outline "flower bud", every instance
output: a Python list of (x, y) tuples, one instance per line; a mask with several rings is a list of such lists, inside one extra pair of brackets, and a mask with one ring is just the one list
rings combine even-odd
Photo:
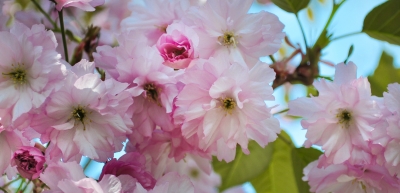
[(13, 157), (11, 161), (11, 165), (13, 166), (17, 166), (17, 169), (20, 175), (25, 178), (30, 179), (30, 180), (38, 178), (41, 172), (42, 172), (44, 168), (45, 158), (43, 152), (42, 152), (38, 149), (34, 147), (26, 146), (22, 146), (16, 151), (15, 152)]

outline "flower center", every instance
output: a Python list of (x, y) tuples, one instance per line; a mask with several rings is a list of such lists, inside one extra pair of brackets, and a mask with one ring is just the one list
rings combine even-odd
[(27, 81), (27, 75), (26, 71), (24, 67), (24, 64), (19, 64), (19, 62), (16, 66), (13, 64), (12, 63), (13, 69), (8, 73), (1, 73), (5, 76), (9, 76), (11, 78), (15, 85), (22, 85), (26, 83)]
[(222, 106), (226, 112), (227, 111), (230, 115), (235, 108), (236, 106), (236, 103), (234, 99), (227, 97), (223, 99), (221, 99), (222, 105)]
[(146, 97), (147, 97), (152, 101), (154, 102), (161, 107), (162, 106), (159, 100), (159, 90), (161, 90), (157, 88), (154, 84), (155, 83), (149, 83), (145, 84), (143, 88), (146, 92)]
[(194, 178), (192, 179), (197, 179), (199, 177), (200, 173), (198, 169), (194, 168), (193, 167), (190, 171), (189, 176), (190, 174), (190, 177)]
[(28, 171), (36, 167), (37, 163), (37, 161), (33, 158), (35, 157), (31, 155), (30, 156), (29, 151), (23, 151), (25, 152), (16, 155), (17, 163), (18, 167), (19, 167), (25, 170), (26, 171)]
[(346, 109), (340, 109), (339, 108), (338, 113), (336, 116), (338, 119), (338, 123), (343, 125), (342, 126), (342, 127), (348, 129), (352, 120), (352, 115), (350, 111)]
[(227, 47), (234, 45), (232, 46), (236, 46), (237, 42), (236, 37), (232, 32), (225, 32), (223, 36), (219, 36), (218, 39), (219, 43), (224, 46), (229, 46)]
[(78, 106), (74, 108), (72, 112), (72, 116), (71, 119), (73, 118), (77, 121), (81, 122), (82, 123), (84, 128), (82, 129), (85, 130), (86, 130), (85, 123), (86, 118), (87, 120), (87, 111), (82, 107), (78, 105)]

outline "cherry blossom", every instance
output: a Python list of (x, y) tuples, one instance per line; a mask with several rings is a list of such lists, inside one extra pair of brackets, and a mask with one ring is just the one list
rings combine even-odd
[(247, 65), (251, 66), (255, 65), (260, 57), (270, 55), (274, 53), (278, 50), (285, 35), (282, 31), (284, 26), (275, 15), (264, 11), (254, 14), (247, 13), (253, 1), (251, 0), (231, 0), (227, 1), (209, 0), (203, 6), (197, 7), (191, 7), (183, 21), (188, 25), (194, 26), (199, 36), (200, 41), (199, 48), (199, 53), (201, 58), (206, 58), (222, 54), (229, 56), (232, 61), (240, 62), (245, 61)]
[(34, 147), (26, 146), (22, 146), (16, 151), (14, 153), (13, 160), (12, 158), (11, 165), (13, 166), (17, 165), (17, 169), (20, 175), (25, 178), (32, 180), (38, 178), (40, 174), (43, 170), (44, 168), (45, 160), (44, 153), (40, 150)]
[[(350, 159), (359, 159), (355, 156), (360, 155), (357, 151), (363, 151), (369, 153), (368, 141), (372, 139), (372, 133), (375, 124), (377, 127), (382, 120), (382, 114), (376, 100), (371, 97), (370, 85), (367, 78), (360, 78), (356, 79), (356, 71), (357, 67), (354, 63), (350, 62), (347, 64), (341, 63), (336, 66), (335, 78), (333, 82), (329, 82), (323, 79), (319, 82), (315, 82), (314, 85), (319, 92), (319, 96), (308, 98), (304, 97), (289, 102), (289, 115), (301, 116), (305, 118), (301, 123), (304, 128), (307, 129), (305, 146), (320, 145), (324, 151), (324, 155), (327, 158), (325, 164), (338, 164)], [(361, 159), (359, 164), (372, 163), (371, 156), (366, 156), (367, 159)], [(376, 128), (380, 130), (386, 128)]]
[(212, 58), (207, 61), (200, 61), (196, 64), (196, 68), (191, 68), (186, 71), (181, 80), (185, 85), (177, 97), (176, 106), (178, 107), (174, 113), (174, 117), (178, 123), (182, 124), (182, 132), (183, 136), (191, 141), (198, 141), (198, 145), (202, 150), (214, 152), (221, 161), (223, 159), (229, 162), (234, 159), (236, 150), (236, 145), (239, 144), (245, 153), (248, 153), (247, 147), (249, 139), (253, 139), (262, 146), (266, 145), (270, 142), (275, 140), (280, 130), (278, 121), (270, 115), (270, 110), (266, 105), (264, 100), (273, 100), (272, 92), (272, 88), (267, 86), (274, 78), (275, 74), (266, 63), (258, 62), (255, 67), (249, 70), (246, 66), (236, 63), (231, 63), (224, 58), (219, 58)]
[(59, 86), (60, 81), (64, 79), (63, 65), (59, 62), (60, 56), (55, 50), (57, 44), (53, 32), (45, 30), (44, 25), (34, 25), (31, 29), (21, 24), (17, 24), (8, 32), (0, 32), (0, 48), (2, 51), (0, 54), (0, 70), (1, 74), (0, 81), (0, 104), (1, 124), (5, 127), (22, 124), (25, 119), (18, 121), (17, 119), (31, 110), (40, 107), (48, 96)]
[(104, 4), (105, 0), (55, 0), (57, 10), (60, 11), (65, 7), (76, 7), (85, 11), (94, 11), (95, 9), (94, 7)]
[(92, 73), (94, 70), (94, 64), (86, 61), (82, 61), (74, 66), (65, 83), (63, 89), (51, 95), (49, 100), (45, 107), (45, 114), (40, 114), (34, 117), (35, 123), (31, 126), (38, 132), (42, 134), (42, 139), (50, 139), (52, 143), (49, 148), (56, 147), (55, 151), (60, 150), (63, 160), (69, 160), (78, 155), (85, 155), (93, 159), (105, 161), (109, 158), (113, 157), (113, 153), (122, 150), (122, 142), (126, 139), (125, 134), (130, 133), (130, 128), (132, 125), (128, 111), (129, 106), (132, 104), (132, 97), (126, 89), (128, 85), (109, 79), (103, 82), (99, 79), (98, 75)]

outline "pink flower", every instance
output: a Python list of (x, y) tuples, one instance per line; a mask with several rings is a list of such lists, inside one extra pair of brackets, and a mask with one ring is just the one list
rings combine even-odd
[(156, 181), (149, 172), (147, 172), (145, 167), (146, 161), (145, 157), (137, 152), (129, 152), (124, 155), (117, 160), (115, 158), (110, 161), (106, 162), (105, 166), (104, 166), (99, 179), (102, 180), (103, 176), (107, 174), (111, 174), (117, 176), (124, 175), (128, 175), (137, 180), (137, 182), (141, 184), (145, 189), (151, 189), (155, 186)]
[[(320, 145), (325, 150), (326, 162), (319, 164), (338, 164), (349, 160), (354, 164), (363, 164), (372, 162), (371, 157), (364, 154), (371, 154), (368, 143), (372, 138), (372, 132), (374, 129), (383, 129), (380, 124), (382, 121), (382, 114), (376, 100), (371, 97), (370, 85), (367, 78), (360, 78), (356, 79), (356, 71), (357, 67), (354, 63), (350, 62), (346, 65), (342, 63), (336, 66), (335, 78), (333, 82), (328, 82), (324, 79), (318, 82), (313, 82), (319, 93), (319, 97), (301, 98), (289, 102), (289, 110), (288, 114), (303, 117), (302, 124), (303, 128), (307, 129), (305, 146)], [(363, 157), (367, 159), (359, 159)]]
[(60, 11), (65, 7), (76, 7), (85, 11), (93, 11), (96, 9), (93, 7), (99, 6), (104, 4), (105, 0), (55, 0), (57, 10)]
[(162, 34), (166, 32), (167, 27), (175, 21), (179, 20), (183, 17), (190, 6), (198, 4), (194, 1), (184, 0), (154, 0), (152, 1), (144, 1), (144, 4), (138, 3), (133, 4), (130, 8), (132, 12), (132, 15), (121, 22), (122, 27), (128, 30), (138, 30), (146, 36), (154, 44)]
[(190, 27), (186, 26), (182, 23), (174, 23), (169, 25), (166, 31), (166, 34), (161, 35), (156, 45), (161, 55), (164, 59), (164, 65), (168, 66), (175, 69), (183, 69), (188, 67), (192, 60), (198, 57), (196, 52), (195, 54), (195, 49), (198, 45), (199, 41), (198, 37), (195, 31)]
[(169, 131), (174, 129), (171, 116), (173, 101), (178, 94), (177, 81), (177, 76), (183, 73), (180, 71), (175, 71), (171, 68), (163, 65), (163, 59), (160, 55), (159, 51), (154, 47), (149, 47), (145, 42), (141, 41), (140, 37), (136, 31), (131, 31), (119, 37), (120, 46), (116, 48), (112, 48), (104, 46), (99, 48), (100, 54), (94, 54), (95, 62), (99, 61), (100, 67), (104, 67), (106, 73), (119, 82), (128, 83), (135, 101), (131, 107), (133, 113), (132, 120), (134, 124), (133, 133), (130, 137), (138, 140), (142, 140), (146, 137), (150, 137), (153, 130), (158, 126), (162, 129)]
[(127, 191), (122, 191), (122, 187), (120, 179), (119, 180), (116, 176), (110, 175), (105, 175), (103, 179), (99, 182), (93, 179), (89, 178), (84, 178), (78, 181), (75, 181), (67, 179), (63, 180), (58, 183), (58, 186), (62, 192), (87, 193), (128, 193), (132, 192), (133, 188), (129, 192)]
[(58, 183), (63, 180), (69, 180), (78, 181), (86, 177), (83, 172), (83, 170), (81, 166), (76, 162), (71, 162), (63, 163), (58, 160), (54, 162), (49, 162), (47, 167), (46, 168), (43, 173), (40, 174), (40, 180), (42, 180), (52, 191), (56, 191), (59, 190), (60, 192), (60, 188), (58, 187)]
[(142, 187), (140, 183), (136, 183), (136, 188), (133, 193), (194, 193), (195, 191), (193, 185), (188, 177), (184, 176), (180, 176), (178, 173), (174, 172), (169, 172), (159, 179), (153, 189), (148, 191)]
[[(18, 148), (24, 145), (28, 145), (30, 143), (26, 139), (22, 137), (21, 133), (17, 130), (11, 131), (6, 130), (0, 125), (0, 173), (3, 174), (5, 173), (6, 169), (10, 167), (11, 160), (13, 156), (14, 152), (18, 150)], [(7, 174), (11, 180), (11, 174)]]
[(225, 58), (220, 57), (218, 58), (212, 58), (207, 61), (198, 61), (195, 67), (186, 70), (183, 76), (182, 81), (185, 85), (177, 97), (176, 104), (177, 108), (174, 113), (174, 118), (178, 124), (182, 124), (182, 135), (190, 141), (198, 142), (197, 146), (201, 149), (207, 152), (212, 152), (217, 156), (219, 160), (223, 159), (229, 162), (233, 160), (235, 156), (237, 143), (241, 146), (244, 152), (248, 153), (247, 147), (249, 139), (253, 139), (262, 146), (266, 145), (270, 142), (275, 140), (280, 131), (279, 122), (271, 116), (270, 110), (263, 101), (275, 99), (272, 95), (273, 90), (268, 84), (274, 79), (275, 73), (267, 64), (259, 62), (250, 70), (245, 65), (237, 63), (231, 63)]
[(34, 147), (27, 146), (23, 146), (18, 149), (18, 150), (14, 152), (14, 155), (11, 163), (13, 167), (14, 166), (17, 166), (17, 169), (20, 175), (25, 178), (32, 180), (38, 178), (41, 172), (43, 171), (44, 167), (45, 160), (44, 153), (38, 149)]
[(392, 174), (400, 174), (400, 153), (399, 149), (400, 145), (400, 99), (397, 98), (400, 97), (400, 86), (398, 83), (388, 84), (388, 92), (383, 93), (385, 115), (386, 119), (388, 123), (388, 127), (381, 132), (384, 132), (384, 137), (381, 137), (379, 141), (375, 140), (374, 143), (383, 146), (382, 152), (384, 159), (384, 163), (391, 173)]
[(284, 26), (279, 20), (277, 16), (271, 13), (263, 11), (255, 14), (247, 14), (253, 0), (232, 0), (228, 1), (212, 0), (208, 0), (203, 6), (197, 7), (193, 7), (188, 11), (188, 15), (183, 20), (186, 24), (194, 27), (200, 38), (198, 50), (201, 58), (207, 58), (218, 55), (222, 53), (230, 57), (232, 61), (240, 62), (244, 60), (247, 65), (252, 66), (259, 60), (259, 57), (273, 54), (278, 50), (285, 35), (282, 31)]
[(2, 61), (0, 64), (0, 91), (0, 113), (2, 116), (1, 122), (5, 128), (26, 120), (16, 120), (31, 110), (37, 108), (44, 103), (45, 99), (49, 96), (51, 92), (59, 86), (64, 77), (61, 63), (59, 62), (60, 56), (55, 50), (57, 44), (53, 32), (45, 30), (44, 25), (35, 25), (30, 29), (21, 24), (16, 24), (11, 30), (11, 32), (0, 32), (0, 60)]
[(31, 126), (38, 132), (42, 134), (41, 138), (51, 140), (50, 150), (54, 146), (62, 152), (61, 156), (63, 160), (69, 160), (78, 155), (85, 155), (90, 158), (102, 161), (107, 161), (107, 159), (113, 157), (114, 152), (119, 152), (122, 148), (122, 142), (126, 140), (126, 134), (131, 133), (130, 128), (132, 126), (131, 115), (128, 110), (132, 102), (132, 96), (126, 89), (128, 85), (109, 79), (105, 81), (101, 81), (98, 75), (94, 74), (94, 64), (84, 60), (72, 67), (72, 71), (68, 76), (63, 88), (57, 92), (53, 93), (45, 107), (45, 112), (34, 117)]
[(308, 182), (310, 186), (310, 192), (332, 193), (359, 192), (366, 192), (370, 193), (375, 192), (385, 192), (389, 193), (394, 192), (399, 192), (399, 180), (395, 177), (389, 174), (389, 173), (385, 167), (378, 165), (364, 165), (354, 166), (347, 163), (344, 163), (336, 165), (331, 165), (325, 168), (321, 169), (317, 167), (319, 161), (314, 161), (304, 168), (304, 175), (303, 180)]

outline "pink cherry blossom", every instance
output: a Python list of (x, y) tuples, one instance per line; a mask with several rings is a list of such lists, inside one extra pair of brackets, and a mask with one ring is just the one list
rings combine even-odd
[(136, 183), (136, 188), (133, 193), (194, 193), (195, 191), (193, 185), (188, 177), (184, 176), (180, 176), (178, 173), (174, 172), (169, 172), (162, 177), (158, 180), (155, 186), (152, 190), (147, 190), (142, 187), (140, 183)]
[(129, 152), (124, 155), (117, 160), (115, 158), (110, 161), (106, 162), (105, 166), (104, 166), (99, 179), (102, 180), (103, 176), (107, 174), (111, 174), (116, 176), (125, 175), (129, 175), (139, 183), (146, 189), (151, 189), (155, 186), (156, 181), (149, 172), (147, 172), (145, 167), (146, 161), (145, 157), (137, 152)]
[(60, 11), (65, 7), (76, 7), (85, 11), (93, 11), (96, 9), (93, 7), (99, 6), (104, 4), (105, 0), (55, 0), (57, 10)]
[(131, 132), (130, 127), (132, 126), (131, 115), (127, 110), (132, 103), (132, 97), (126, 89), (128, 84), (119, 83), (111, 79), (102, 82), (97, 74), (93, 74), (94, 68), (94, 64), (86, 61), (82, 61), (73, 67), (65, 82), (63, 89), (51, 95), (49, 100), (45, 107), (45, 112), (34, 117), (34, 121), (31, 125), (36, 131), (42, 134), (41, 139), (51, 139), (50, 149), (56, 147), (53, 151), (62, 151), (62, 160), (69, 160), (78, 155), (85, 155), (93, 159), (101, 161), (105, 161), (109, 158), (113, 157), (113, 153), (122, 150), (122, 142), (126, 140), (125, 135)]
[[(12, 130), (14, 131), (5, 130), (0, 124), (0, 148), (1, 146), (0, 153), (0, 173), (3, 175), (7, 168), (11, 167), (11, 160), (13, 156), (14, 152), (15, 152), (21, 147), (25, 145), (28, 145), (29, 143), (26, 139), (22, 137), (21, 133), (17, 130)], [(10, 173), (9, 178), (13, 177)]]
[(150, 137), (153, 130), (158, 126), (167, 131), (174, 129), (171, 116), (173, 101), (178, 94), (177, 81), (177, 76), (183, 73), (163, 65), (163, 60), (157, 48), (153, 47), (149, 47), (146, 43), (136, 36), (137, 32), (132, 31), (124, 34), (119, 37), (120, 47), (112, 48), (106, 46), (98, 48), (99, 52), (94, 54), (95, 60), (111, 77), (120, 82), (128, 83), (135, 101), (131, 107), (133, 113), (132, 120), (134, 124), (133, 133), (130, 137), (140, 141), (144, 137)]
[(230, 57), (232, 61), (240, 62), (244, 60), (248, 66), (252, 66), (258, 61), (259, 57), (273, 54), (278, 50), (285, 35), (282, 31), (284, 26), (279, 20), (277, 16), (271, 13), (263, 11), (255, 14), (248, 14), (248, 12), (253, 0), (232, 0), (228, 1), (212, 0), (208, 0), (203, 6), (197, 7), (193, 7), (188, 11), (188, 15), (183, 19), (186, 24), (194, 26), (200, 38), (199, 51), (200, 57), (206, 59), (212, 56), (220, 55), (222, 53)]
[(384, 107), (386, 111), (385, 116), (388, 123), (388, 127), (384, 131), (384, 136), (379, 138), (378, 142), (375, 138), (374, 143), (383, 146), (382, 149), (384, 160), (383, 164), (387, 167), (392, 174), (400, 174), (400, 153), (399, 149), (400, 145), (400, 123), (399, 125), (400, 117), (400, 100), (396, 97), (400, 97), (400, 86), (398, 83), (388, 84), (388, 92), (383, 92)]
[(83, 170), (80, 165), (76, 162), (68, 162), (64, 163), (57, 160), (57, 161), (53, 162), (49, 162), (48, 165), (42, 174), (40, 174), (40, 180), (44, 182), (52, 191), (61, 191), (59, 187), (58, 188), (58, 183), (63, 180), (69, 180), (78, 181), (86, 177), (83, 172)]
[[(289, 110), (288, 114), (303, 117), (302, 126), (307, 129), (305, 146), (320, 145), (325, 152), (326, 162), (320, 164), (338, 164), (350, 159), (353, 165), (355, 160), (360, 160), (359, 164), (372, 163), (371, 156), (364, 156), (371, 153), (367, 142), (372, 139), (372, 131), (383, 121), (381, 112), (376, 100), (371, 97), (371, 92), (370, 85), (367, 78), (360, 78), (356, 79), (356, 71), (357, 67), (354, 63), (350, 62), (346, 65), (342, 63), (336, 66), (335, 78), (333, 82), (328, 82), (323, 79), (319, 82), (315, 82), (314, 85), (319, 92), (319, 96), (307, 98), (303, 97), (289, 102)], [(359, 159), (358, 155), (363, 155), (364, 159)], [(376, 128), (377, 129), (386, 129), (384, 128)]]
[(178, 23), (174, 23), (168, 26), (165, 34), (161, 35), (156, 45), (161, 55), (164, 59), (164, 65), (171, 67), (175, 69), (183, 69), (188, 67), (192, 60), (198, 57), (198, 55), (195, 50), (199, 43), (198, 37), (195, 31), (190, 27), (186, 26), (182, 22)]
[(116, 176), (110, 175), (105, 175), (103, 179), (99, 182), (93, 179), (89, 178), (84, 178), (78, 181), (75, 181), (68, 179), (63, 180), (58, 183), (58, 187), (60, 188), (62, 192), (87, 193), (94, 193), (92, 192), (101, 193), (130, 193), (126, 191), (122, 191), (122, 185), (120, 181)]
[(0, 94), (0, 114), (2, 115), (1, 124), (5, 127), (21, 124), (20, 122), (26, 120), (16, 120), (31, 110), (39, 107), (56, 87), (59, 86), (60, 81), (64, 79), (63, 71), (63, 67), (59, 61), (60, 55), (55, 50), (57, 44), (53, 32), (45, 30), (44, 25), (35, 25), (30, 29), (21, 24), (16, 24), (11, 30), (11, 32), (0, 32), (0, 50), (2, 50), (0, 54), (0, 71), (2, 75), (0, 78), (0, 90), (3, 90)]
[(14, 153), (13, 160), (12, 158), (11, 165), (13, 166), (17, 166), (17, 169), (20, 175), (25, 178), (32, 180), (38, 178), (40, 174), (43, 170), (44, 168), (45, 160), (44, 153), (40, 150), (34, 147), (26, 146), (22, 146), (16, 151)]
[(154, 44), (162, 34), (166, 32), (167, 27), (175, 21), (181, 20), (191, 5), (197, 5), (197, 2), (190, 0), (153, 0), (151, 1), (135, 2), (130, 8), (132, 12), (131, 16), (123, 20), (121, 24), (124, 29), (131, 30), (139, 30)]
[(399, 184), (399, 179), (389, 174), (389, 173), (385, 167), (378, 165), (364, 165), (354, 166), (347, 163), (344, 163), (336, 165), (331, 165), (325, 168), (317, 168), (318, 161), (314, 161), (304, 168), (304, 175), (303, 180), (308, 182), (310, 186), (310, 192), (333, 193), (337, 193), (364, 192), (368, 193), (381, 192), (399, 192), (400, 189)]
[(231, 63), (225, 58), (220, 57), (218, 58), (212, 58), (207, 61), (199, 61), (194, 68), (187, 69), (181, 80), (185, 85), (177, 97), (176, 104), (177, 110), (173, 113), (177, 124), (182, 124), (182, 135), (190, 141), (198, 142), (197, 146), (206, 151), (212, 151), (217, 156), (219, 160), (223, 159), (229, 162), (233, 160), (235, 156), (237, 143), (240, 145), (245, 153), (249, 153), (247, 147), (249, 139), (253, 139), (262, 146), (266, 145), (270, 142), (275, 140), (280, 130), (279, 124), (277, 120), (271, 116), (270, 110), (265, 104), (264, 100), (273, 100), (272, 89), (268, 84), (274, 79), (275, 74), (271, 68), (266, 64), (261, 62), (257, 63), (250, 71), (245, 64)]

